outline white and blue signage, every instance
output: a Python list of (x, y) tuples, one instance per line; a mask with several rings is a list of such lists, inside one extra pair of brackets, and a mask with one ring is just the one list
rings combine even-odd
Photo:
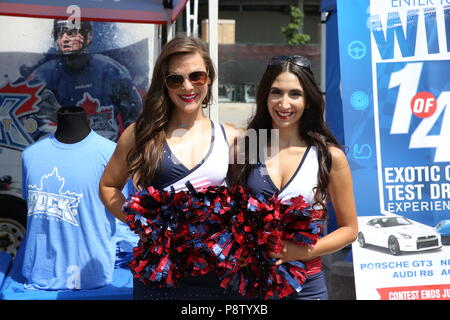
[[(338, 18), (345, 141), (352, 170), (359, 221), (360, 233), (353, 252), (357, 293), (359, 299), (449, 299), (450, 277), (450, 240), (450, 194), (450, 0), (338, 0)], [(374, 290), (367, 290), (372, 283)]]

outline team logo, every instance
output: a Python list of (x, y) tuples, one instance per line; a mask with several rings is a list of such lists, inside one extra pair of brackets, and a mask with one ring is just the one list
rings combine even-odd
[(0, 88), (0, 146), (8, 147), (13, 149), (22, 150), (34, 141), (31, 135), (38, 127), (37, 122), (33, 119), (26, 117), (39, 111), (37, 106), (40, 101), (39, 93), (43, 89), (44, 85), (42, 84), (31, 86), (25, 83), (21, 83), (14, 85), (8, 83)]
[(84, 92), (82, 100), (77, 103), (77, 106), (82, 107), (85, 111), (90, 123), (90, 127), (95, 131), (105, 137), (109, 139), (113, 140), (117, 137), (119, 132), (119, 128), (114, 117), (114, 108), (112, 105), (106, 106), (102, 106), (99, 99), (93, 98), (88, 92)]
[[(54, 167), (52, 173), (42, 176), (39, 186), (33, 185), (28, 185), (29, 198), (28, 205), (28, 216), (33, 215), (43, 215), (42, 217), (49, 219), (53, 218), (70, 223), (75, 226), (79, 226), (76, 217), (78, 213), (78, 208), (80, 200), (83, 195), (64, 190), (65, 179), (63, 177), (59, 176), (57, 167)], [(47, 190), (58, 190), (57, 193), (48, 192)]]

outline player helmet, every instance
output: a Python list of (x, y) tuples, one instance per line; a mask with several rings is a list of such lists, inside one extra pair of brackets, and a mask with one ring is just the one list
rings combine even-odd
[(53, 29), (53, 38), (56, 44), (57, 43), (58, 37), (64, 33), (72, 34), (76, 33), (80, 33), (84, 38), (84, 42), (81, 47), (73, 50), (64, 50), (57, 44), (58, 49), (61, 53), (65, 55), (70, 54), (74, 54), (86, 52), (88, 47), (92, 40), (93, 31), (93, 27), (91, 21), (79, 21), (78, 27), (75, 22), (70, 20), (60, 20), (56, 19), (58, 20), (54, 20)]

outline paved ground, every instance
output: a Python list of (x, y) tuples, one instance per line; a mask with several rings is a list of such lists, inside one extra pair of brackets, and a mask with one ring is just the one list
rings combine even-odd
[(248, 119), (251, 117), (256, 107), (254, 103), (219, 103), (219, 122), (224, 123), (232, 124), (238, 127), (242, 127), (242, 128), (246, 127)]
[(330, 300), (355, 300), (356, 298), (354, 278), (353, 267), (353, 263), (350, 261), (345, 261), (351, 248), (349, 247), (341, 250), (334, 254), (323, 257), (324, 269), (328, 283), (329, 297)]
[[(353, 268), (353, 263), (345, 260), (349, 253), (351, 247), (347, 247), (334, 254), (323, 257), (324, 269), (328, 282), (329, 296), (330, 300), (356, 300), (355, 290)], [(232, 124), (238, 127), (246, 127), (248, 120), (252, 115), (255, 109), (255, 103), (219, 103), (219, 122), (224, 123)]]

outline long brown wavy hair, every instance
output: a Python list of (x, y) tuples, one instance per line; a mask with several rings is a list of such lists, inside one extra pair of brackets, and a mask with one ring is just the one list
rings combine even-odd
[(329, 149), (330, 145), (343, 149), (325, 124), (324, 115), (324, 102), (322, 94), (310, 69), (299, 66), (289, 61), (283, 61), (278, 64), (268, 66), (261, 79), (257, 88), (256, 99), (256, 112), (248, 124), (247, 129), (252, 129), (256, 131), (258, 139), (256, 155), (250, 155), (249, 152), (245, 152), (246, 162), (237, 171), (236, 182), (245, 186), (251, 170), (257, 165), (247, 160), (252, 156), (260, 161), (259, 142), (259, 129), (266, 129), (268, 133), (266, 145), (270, 145), (270, 134), (272, 127), (272, 119), (268, 110), (267, 101), (271, 86), (278, 75), (284, 72), (289, 72), (297, 76), (303, 88), (305, 103), (305, 108), (298, 127), (299, 134), (306, 144), (317, 148), (319, 165), (318, 178), (318, 183), (315, 189), (315, 203), (311, 205), (320, 205), (326, 212), (326, 203), (328, 196), (327, 188), (329, 183), (329, 177), (332, 159)]
[(210, 82), (205, 100), (202, 102), (205, 106), (209, 105), (212, 99), (212, 84), (216, 76), (212, 60), (208, 53), (208, 48), (206, 43), (200, 39), (180, 34), (176, 36), (163, 47), (154, 67), (151, 84), (143, 100), (143, 109), (136, 121), (135, 128), (135, 142), (127, 156), (129, 174), (138, 188), (144, 188), (151, 185), (157, 168), (160, 163), (163, 151), (163, 147), (166, 136), (165, 130), (170, 119), (175, 106), (169, 97), (167, 89), (165, 85), (165, 79), (168, 74), (169, 63), (171, 58), (177, 55), (192, 53), (199, 53), (202, 57), (208, 72)]

